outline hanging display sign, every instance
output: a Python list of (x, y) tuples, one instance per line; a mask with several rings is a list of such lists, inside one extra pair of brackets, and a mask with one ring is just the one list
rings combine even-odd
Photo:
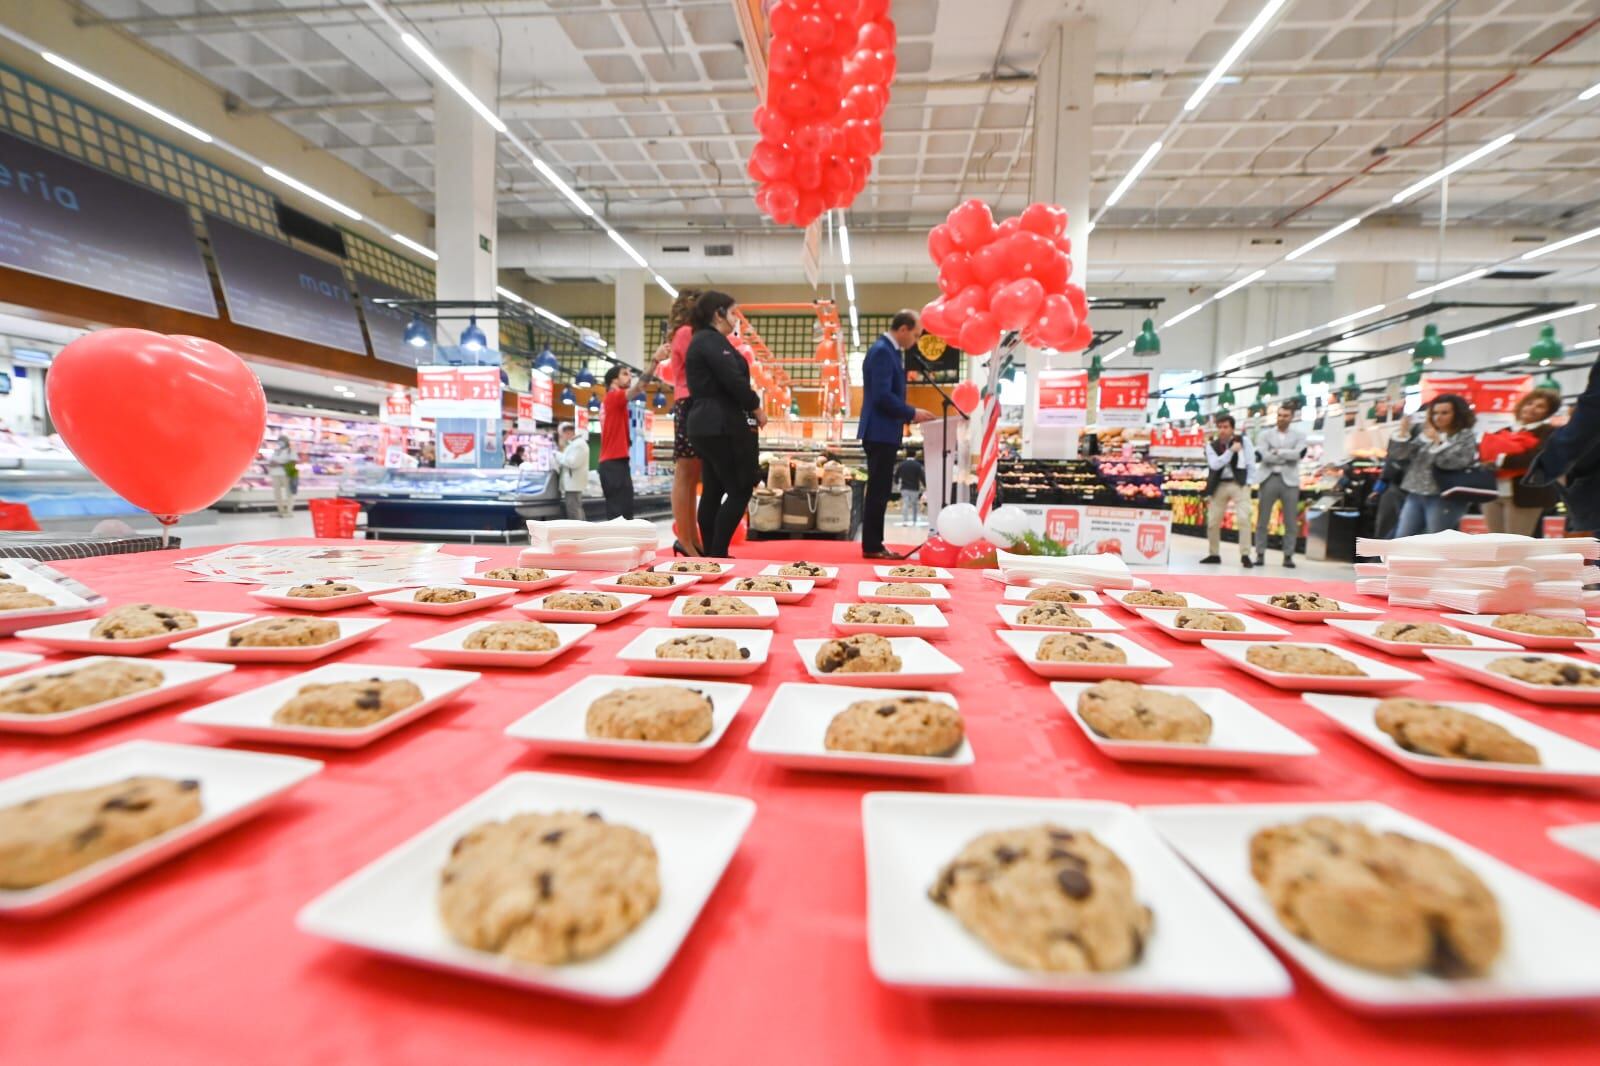
[(1114, 554), (1130, 565), (1164, 566), (1168, 564), (1172, 532), (1172, 513), (1168, 509), (1105, 507), (1079, 505), (1043, 505), (1006, 503), (1005, 510), (1017, 509), (1028, 518), (1028, 528), (1065, 545), (1071, 554)]
[(359, 296), (367, 334), (373, 353), (380, 360), (407, 366), (433, 363), (432, 343), (414, 347), (406, 342), (405, 333), (413, 318), (412, 313), (390, 305), (377, 303), (379, 299), (416, 300), (418, 296), (357, 272), (352, 272)]
[(270, 333), (366, 356), (368, 351), (353, 297), (341, 266), (299, 250), (290, 245), (208, 214), (205, 223), (224, 296), (228, 318), (236, 323)]
[(1038, 371), (1037, 390), (1038, 404), (1034, 425), (1049, 427), (1082, 427), (1087, 421), (1087, 371), (1080, 369), (1047, 370)]
[(1104, 372), (1099, 382), (1098, 424), (1105, 426), (1137, 426), (1145, 424), (1150, 390), (1150, 376), (1148, 371), (1118, 373)]
[(531, 401), (531, 417), (538, 422), (549, 423), (554, 421), (554, 399), (553, 378), (548, 372), (535, 370), (531, 374), (529, 397)]
[(389, 393), (385, 400), (380, 419), (381, 422), (398, 425), (411, 425), (413, 416), (413, 402), (410, 393), (404, 390), (396, 390)]
[(1476, 380), (1473, 375), (1426, 373), (1421, 377), (1420, 390), (1421, 401), (1423, 405), (1429, 404), (1440, 395), (1453, 394), (1461, 396), (1471, 403)]
[(1182, 427), (1169, 425), (1152, 427), (1149, 451), (1151, 457), (1183, 459), (1203, 459), (1206, 436), (1203, 426)]
[(1459, 395), (1469, 403), (1477, 416), (1476, 429), (1480, 434), (1509, 427), (1514, 422), (1517, 403), (1533, 388), (1533, 376), (1529, 374), (1502, 374), (1487, 373), (1478, 375), (1424, 374), (1421, 381), (1420, 394), (1422, 406), (1428, 406), (1439, 396), (1449, 394)]
[(418, 367), (418, 395), (413, 407), (413, 414), (431, 418), (473, 418), (498, 420), (501, 416), (502, 393), (499, 367), (443, 366)]
[[(581, 436), (590, 432), (591, 424), (590, 411), (584, 406), (575, 406), (573, 420), (576, 434)], [(599, 421), (597, 417), (594, 421), (594, 428), (598, 429)]]

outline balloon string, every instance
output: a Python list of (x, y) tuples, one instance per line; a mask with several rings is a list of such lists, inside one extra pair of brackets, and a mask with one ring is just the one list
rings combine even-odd
[(161, 547), (165, 550), (169, 545), (170, 529), (180, 521), (181, 515), (162, 515), (158, 514), (153, 516), (161, 526)]

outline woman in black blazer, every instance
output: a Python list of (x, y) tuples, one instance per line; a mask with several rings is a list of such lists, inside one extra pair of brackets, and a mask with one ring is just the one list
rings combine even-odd
[(748, 363), (727, 338), (735, 330), (731, 315), (737, 301), (727, 294), (709, 290), (701, 295), (689, 320), (694, 329), (685, 360), (685, 373), (692, 400), (688, 414), (688, 441), (702, 459), (702, 494), (696, 515), (702, 543), (707, 556), (727, 557), (732, 537), (745, 512), (754, 489), (760, 478), (758, 431), (767, 422), (760, 398), (751, 386)]

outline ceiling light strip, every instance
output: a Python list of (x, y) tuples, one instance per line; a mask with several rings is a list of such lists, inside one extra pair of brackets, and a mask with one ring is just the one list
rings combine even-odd
[(1290, 252), (1284, 257), (1286, 261), (1294, 261), (1316, 248), (1334, 239), (1358, 225), (1363, 220), (1363, 216), (1357, 216), (1343, 222)]
[(363, 221), (362, 213), (321, 192), (272, 166), (263, 164), (260, 168), (267, 176), (356, 221)]
[(1264, 276), (1266, 272), (1265, 268), (1257, 270), (1243, 278), (1233, 283), (1217, 293), (1212, 299), (1220, 300), (1245, 287)]
[(1209, 93), (1245, 51), (1264, 30), (1273, 17), (1285, 6), (1288, 0), (1269, 0), (1262, 9), (1202, 81), (1184, 104), (1184, 112), (1194, 111)]
[(1504, 147), (1515, 139), (1516, 134), (1509, 133), (1500, 136), (1459, 158), (1427, 177), (1413, 184), (1391, 198), (1391, 203), (1398, 205), (1405, 202), (1426, 189), (1462, 169)]
[(1547, 322), (1594, 310), (1598, 306), (1595, 302), (1585, 304), (1533, 316), (1510, 323), (1504, 328), (1515, 328)]
[(1542, 245), (1519, 256), (1523, 260), (1530, 260), (1594, 238), (1600, 235), (1600, 226), (1553, 243)]
[(1331, 329), (1370, 315), (1383, 311), (1387, 305), (1380, 303), (1334, 319), (1324, 324), (1320, 329)]
[(1205, 307), (1210, 301), (1208, 300), (1194, 305), (1163, 322), (1161, 328), (1166, 329), (1183, 321), (1197, 313)]
[(416, 55), (441, 80), (464, 101), (498, 133), (507, 133), (507, 126), (490, 107), (478, 97), (413, 34), (402, 31), (399, 36), (403, 44)]
[(1101, 207), (1102, 212), (1116, 204), (1163, 148), (1163, 141), (1157, 140), (1148, 147), (1113, 190)]
[(1476, 279), (1485, 276), (1491, 272), (1489, 268), (1476, 269), (1452, 278), (1412, 292), (1407, 295), (1407, 300), (1415, 300)]
[(852, 258), (848, 227), (841, 221), (838, 229), (840, 240), (840, 245), (843, 264), (847, 267), (852, 266)]
[(204, 143), (213, 143), (213, 138), (210, 134), (87, 70), (49, 51), (40, 51), (41, 57), (51, 64), (110, 95)]
[(1442, 343), (1446, 348), (1459, 343), (1467, 342), (1487, 336), (1495, 331), (1492, 329), (1482, 329), (1473, 332), (1444, 339)]
[(391, 239), (405, 247), (433, 261), (438, 261), (439, 256), (434, 250), (398, 232), (394, 232), (390, 234)]

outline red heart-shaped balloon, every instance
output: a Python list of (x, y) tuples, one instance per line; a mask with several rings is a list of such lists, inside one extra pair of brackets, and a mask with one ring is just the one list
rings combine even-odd
[(129, 502), (156, 515), (178, 515), (202, 510), (226, 493), (255, 458), (265, 431), (266, 400), (257, 377), (236, 354), (211, 341), (188, 336), (169, 336), (138, 329), (106, 329), (75, 340), (56, 356), (46, 383), (50, 414), (68, 448), (96, 477)]

